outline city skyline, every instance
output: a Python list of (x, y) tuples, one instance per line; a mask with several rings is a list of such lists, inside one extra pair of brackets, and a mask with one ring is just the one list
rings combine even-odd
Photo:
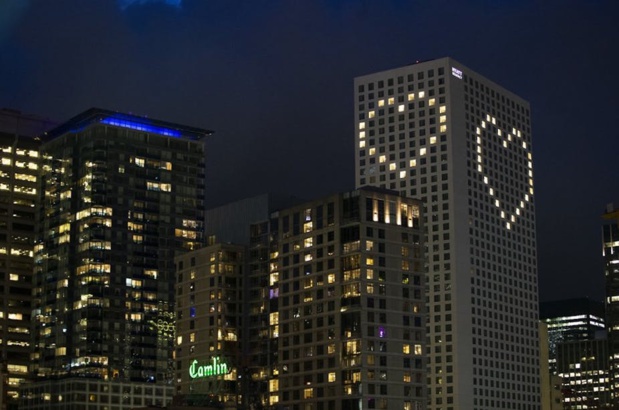
[[(619, 38), (619, 30), (611, 24), (618, 6), (608, 1), (595, 4), (564, 3), (487, 5), (479, 2), (432, 5), (398, 2), (357, 4), (333, 2), (283, 4), (258, 1), (255, 5), (227, 5), (222, 2), (123, 2), (95, 1), (84, 4), (70, 0), (58, 6), (37, 2), (6, 3), (0, 24), (1, 106), (62, 121), (94, 105), (214, 129), (217, 133), (207, 145), (207, 188), (212, 198), (225, 202), (272, 190), (309, 198), (353, 188), (353, 142), (351, 85), (354, 77), (448, 55), (531, 102), (537, 205), (539, 272), (541, 301), (587, 295), (600, 300), (604, 292), (599, 220), (606, 203), (616, 200), (619, 188), (611, 154), (618, 143), (602, 120), (613, 117), (614, 107), (608, 102), (619, 86), (612, 69), (617, 56), (611, 53)], [(96, 28), (107, 26), (105, 34)]]

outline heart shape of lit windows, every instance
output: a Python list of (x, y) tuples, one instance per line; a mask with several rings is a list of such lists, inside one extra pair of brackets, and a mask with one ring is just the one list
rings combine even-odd
[[(530, 202), (533, 194), (532, 154), (528, 145), (522, 137), (522, 132), (514, 128), (509, 132), (496, 127), (496, 118), (487, 114), (485, 120), (481, 120), (476, 128), (475, 159), (476, 169), (481, 176), (486, 189), (493, 201), (493, 205), (498, 208), (501, 218), (505, 220), (505, 227), (509, 230), (525, 210), (526, 203)], [(497, 167), (484, 165), (492, 161), (501, 161), (506, 168), (518, 166), (512, 163), (520, 158), (524, 158), (526, 162), (526, 173), (520, 172), (523, 170), (515, 170), (516, 179), (520, 175), (526, 175), (526, 181), (522, 181), (525, 188), (521, 198), (516, 199), (510, 208), (513, 210), (509, 211), (505, 194), (501, 200), (497, 191), (496, 181), (491, 180), (486, 168), (495, 169)], [(483, 139), (490, 141), (496, 141), (498, 145), (492, 154), (483, 150)], [(504, 182), (505, 186), (509, 184), (508, 180)], [(489, 142), (486, 149), (491, 149)], [(520, 183), (514, 188), (519, 189)]]

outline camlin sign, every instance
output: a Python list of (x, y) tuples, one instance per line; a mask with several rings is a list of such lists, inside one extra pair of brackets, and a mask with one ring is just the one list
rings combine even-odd
[(213, 357), (209, 364), (199, 364), (198, 360), (194, 360), (191, 364), (189, 368), (189, 375), (191, 379), (205, 378), (207, 377), (224, 375), (230, 372), (230, 370), (227, 364), (222, 362), (219, 357)]

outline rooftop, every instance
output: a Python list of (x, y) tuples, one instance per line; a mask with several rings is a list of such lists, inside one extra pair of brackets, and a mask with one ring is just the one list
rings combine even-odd
[(195, 140), (199, 140), (214, 133), (214, 131), (153, 119), (146, 117), (97, 108), (92, 108), (76, 116), (47, 132), (45, 139), (50, 140), (67, 133), (75, 133), (80, 131), (93, 124), (101, 124), (124, 128), (126, 128), (169, 137)]

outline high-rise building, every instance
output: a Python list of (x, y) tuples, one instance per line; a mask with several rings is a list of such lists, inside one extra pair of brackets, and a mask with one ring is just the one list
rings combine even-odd
[[(193, 402), (205, 403), (204, 398), (215, 397), (220, 401), (241, 403), (248, 408), (266, 408), (355, 410), (362, 408), (417, 410), (426, 408), (426, 354), (424, 248), (420, 203), (387, 190), (365, 188), (284, 208), (249, 226), (249, 245), (243, 248), (230, 244), (217, 244), (180, 256), (177, 260), (182, 279), (179, 283), (178, 379), (183, 392), (189, 392)], [(242, 275), (239, 254), (247, 254), (248, 270)], [(239, 309), (239, 286), (243, 288), (243, 308)]]
[(0, 379), (2, 383), (0, 402), (3, 409), (16, 408), (19, 392), (19, 386), (28, 379), (31, 341), (30, 328), (34, 237), (39, 165), (39, 150), (40, 141), (37, 137), (54, 124), (50, 120), (8, 109), (0, 109), (0, 308)]
[(578, 298), (555, 301), (544, 302), (540, 303), (540, 320), (547, 324), (548, 331), (549, 365), (551, 373), (556, 373), (557, 345), (561, 342), (591, 340), (605, 338), (604, 310), (604, 306), (603, 302), (595, 301), (588, 298)]
[(606, 305), (606, 326), (608, 334), (608, 344), (611, 386), (612, 399), (615, 406), (619, 408), (619, 209), (612, 203), (607, 205), (603, 218), (602, 230), (603, 252), (605, 276), (606, 292), (605, 307)]
[(537, 270), (530, 110), (528, 102), (450, 58), (441, 58), (355, 78), (355, 151), (356, 187), (371, 185), (397, 190), (401, 195), (421, 199), (425, 207), (425, 226), (427, 234), (427, 253), (429, 365), (429, 385), (430, 409), (462, 410), (475, 409), (538, 409), (540, 403)]
[[(35, 264), (33, 313), (34, 335), (33, 372), (42, 382), (28, 390), (25, 405), (30, 408), (69, 408), (85, 401), (97, 408), (126, 408), (152, 404), (162, 404), (173, 395), (174, 372), (173, 347), (175, 312), (175, 256), (203, 246), (204, 190), (204, 137), (212, 133), (206, 130), (100, 109), (90, 109), (50, 131), (40, 151), (42, 172), (38, 234), (34, 252)], [(85, 385), (80, 393), (70, 394), (72, 377)], [(46, 388), (50, 380), (58, 380), (58, 388)]]
[[(246, 246), (238, 244), (218, 243), (177, 257), (178, 274), (177, 321), (177, 389), (178, 401), (200, 403), (204, 405), (225, 403), (233, 408), (238, 408), (242, 403), (241, 385), (244, 368), (241, 343), (243, 316), (243, 283), (247, 261), (246, 254)], [(249, 234), (249, 224), (245, 227)]]
[(557, 374), (561, 379), (562, 404), (564, 410), (595, 409), (616, 409), (611, 403), (611, 396), (609, 378), (609, 365), (608, 344), (606, 338), (589, 339), (591, 340), (574, 340), (561, 342), (557, 346)]

